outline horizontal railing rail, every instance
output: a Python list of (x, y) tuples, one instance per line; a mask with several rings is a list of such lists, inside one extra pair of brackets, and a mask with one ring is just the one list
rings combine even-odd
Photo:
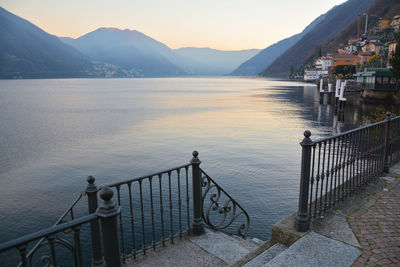
[[(81, 226), (97, 219), (97, 215), (89, 215), (76, 219), (70, 221), (62, 224), (54, 225), (50, 227), (1, 244), (0, 245), (0, 253), (12, 249), (17, 249), (21, 258), (21, 264), (23, 267), (34, 266), (32, 262), (32, 255), (28, 258), (26, 251), (26, 249), (30, 242), (38, 240), (46, 240), (41, 242), (39, 246), (49, 245), (50, 255), (45, 255), (41, 257), (42, 263), (49, 266), (57, 266), (56, 245), (60, 245), (69, 250), (72, 255), (73, 261), (73, 266), (83, 266), (82, 254), (80, 242), (80, 228)], [(65, 231), (73, 231), (73, 243), (68, 241), (67, 239), (61, 238), (58, 234), (67, 232)]]
[(329, 137), (325, 137), (314, 141), (310, 140), (311, 132), (307, 131), (304, 134), (305, 137), (301, 143), (302, 149), (301, 177), (300, 186), (299, 209), (295, 227), (298, 231), (308, 231), (310, 220), (328, 210), (338, 202), (343, 200), (359, 188), (364, 185), (383, 172), (388, 172), (389, 166), (400, 160), (400, 116), (391, 118), (389, 112), (385, 120)]
[[(70, 220), (74, 220), (74, 209), (77, 203), (81, 200), (84, 195), (83, 191), (73, 202), (70, 206), (57, 220), (54, 224), (53, 226), (59, 225), (59, 224), (63, 223), (65, 218), (66, 219), (69, 215), (70, 219)], [(31, 263), (32, 266), (32, 258), (33, 256), (40, 247), (42, 247), (43, 242), (47, 241), (44, 237), (40, 239), (39, 239), (36, 244), (32, 247), (26, 255), (26, 257), (27, 261)], [(21, 262), (16, 266), (22, 266), (22, 262)]]

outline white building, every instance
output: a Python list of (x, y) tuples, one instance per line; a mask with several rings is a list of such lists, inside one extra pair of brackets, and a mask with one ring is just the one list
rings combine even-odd
[(357, 46), (356, 46), (352, 44), (350, 45), (346, 45), (348, 46), (344, 47), (344, 51), (349, 54), (353, 54), (353, 53), (357, 52)]
[(326, 70), (305, 70), (303, 80), (306, 82), (310, 82), (315, 81), (321, 78), (322, 77), (327, 77), (328, 75), (328, 71)]
[(319, 57), (315, 62), (315, 68), (319, 70), (325, 71), (329, 69), (332, 65), (332, 58), (330, 57)]

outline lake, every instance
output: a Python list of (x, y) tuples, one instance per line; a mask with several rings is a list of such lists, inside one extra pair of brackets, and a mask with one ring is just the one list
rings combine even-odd
[(374, 106), (346, 106), (345, 122), (336, 122), (332, 106), (319, 104), (316, 86), (310, 84), (254, 78), (223, 78), (102, 79), (72, 79), (0, 80), (0, 233), (0, 243), (52, 225), (56, 219), (86, 187), (86, 175), (95, 175), (97, 184), (101, 185), (162, 170), (190, 162), (192, 150), (198, 150), (202, 168), (248, 211), (251, 221), (249, 236), (265, 240), (269, 238), (272, 225), (285, 216), (297, 210), (301, 149), (299, 144), (306, 129), (311, 130), (313, 139), (357, 127), (365, 122), (365, 113)]

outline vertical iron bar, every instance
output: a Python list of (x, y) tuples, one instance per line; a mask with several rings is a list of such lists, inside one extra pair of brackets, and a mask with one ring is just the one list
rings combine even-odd
[(187, 230), (189, 231), (191, 227), (190, 226), (190, 210), (189, 206), (190, 204), (189, 191), (189, 187), (188, 170), (189, 166), (186, 166), (185, 169), (186, 187), (186, 203), (187, 221)]
[(326, 173), (326, 177), (325, 194), (325, 201), (324, 210), (327, 210), (329, 205), (328, 202), (328, 191), (330, 175), (330, 167), (331, 149), (331, 140), (328, 140), (328, 159)]
[(143, 253), (145, 256), (146, 252), (146, 247), (145, 232), (144, 215), (143, 201), (142, 184), (143, 180), (141, 178), (139, 181), (140, 200), (141, 217), (142, 231), (142, 243)]
[(24, 267), (28, 267), (27, 263), (26, 252), (27, 245), (25, 244), (18, 246), (17, 248), (19, 252), (21, 259), (21, 266)]
[(312, 140), (310, 138), (311, 132), (307, 130), (304, 133), (304, 137), (305, 137), (301, 143), (302, 149), (301, 172), (300, 186), (299, 199), (299, 206), (298, 213), (295, 220), (295, 229), (300, 232), (305, 232), (309, 230), (310, 226), (310, 219), (308, 211), (308, 204), (310, 175), (311, 148), (313, 144)]
[(151, 213), (152, 231), (152, 243), (153, 249), (155, 252), (156, 248), (155, 231), (154, 217), (154, 213), (153, 196), (152, 181), (153, 177), (151, 176), (149, 177), (150, 195), (151, 209)]
[(179, 235), (181, 239), (182, 237), (182, 224), (181, 207), (181, 193), (180, 176), (180, 169), (177, 169), (177, 173), (178, 189), (178, 198), (179, 214)]
[(160, 174), (158, 175), (159, 179), (159, 183), (160, 197), (160, 207), (161, 225), (162, 238), (162, 242), (163, 248), (165, 245), (165, 241), (164, 224), (163, 207), (162, 189), (162, 183), (161, 178), (162, 180), (162, 174)]
[(50, 246), (51, 256), (51, 261), (53, 265), (53, 266), (57, 266), (56, 252), (55, 249), (55, 237), (56, 236), (52, 235), (48, 237), (47, 238), (48, 242)]
[(338, 140), (340, 143), (340, 158), (339, 162), (338, 181), (338, 187), (339, 191), (338, 196), (338, 201), (343, 200), (344, 191), (343, 172), (343, 160), (344, 156), (343, 151), (343, 142), (344, 144), (343, 136), (340, 136)]
[(309, 197), (310, 195), (309, 204), (309, 217), (313, 217), (315, 216), (315, 212), (316, 211), (312, 212), (312, 201), (313, 193), (314, 177), (314, 173), (315, 157), (315, 153), (316, 145), (314, 144), (312, 148), (312, 166), (311, 170), (310, 187), (310, 192)]
[[(121, 241), (121, 248), (122, 252), (121, 254), (123, 262), (124, 263), (126, 263), (125, 247), (124, 242), (123, 226), (122, 213), (121, 211), (119, 214), (119, 226)], [(116, 186), (117, 192), (118, 206), (121, 207), (120, 187), (119, 185), (118, 185)]]
[(334, 198), (333, 203), (335, 204), (338, 200), (339, 197), (338, 186), (339, 183), (337, 182), (338, 180), (338, 171), (340, 163), (339, 159), (340, 149), (340, 138), (336, 138), (337, 142), (336, 157), (335, 174), (334, 183)]
[(77, 264), (75, 265), (81, 267), (83, 266), (82, 253), (80, 239), (80, 226), (73, 228), (74, 235), (75, 253), (76, 258), (75, 260)]
[(322, 210), (323, 194), (323, 189), (325, 174), (325, 164), (326, 146), (326, 141), (324, 141), (323, 144), (323, 157), (322, 162), (321, 179), (320, 197), (320, 206), (319, 211), (320, 209), (320, 214), (322, 214)]
[(345, 137), (346, 142), (345, 143), (345, 156), (346, 154), (345, 163), (345, 167), (346, 171), (345, 176), (345, 197), (347, 197), (350, 193), (350, 188), (349, 173), (350, 155), (351, 154), (350, 150), (350, 146), (351, 142), (349, 140), (349, 135), (348, 133)]
[(317, 207), (318, 199), (319, 186), (320, 174), (320, 169), (321, 151), (321, 143), (318, 143), (318, 159), (317, 168), (316, 183), (315, 200), (314, 206), (315, 214), (315, 215), (319, 214), (318, 205)]
[(389, 111), (386, 115), (385, 122), (385, 127), (384, 146), (384, 157), (383, 155), (384, 160), (383, 167), (383, 171), (387, 173), (389, 172), (390, 163), (389, 161), (390, 143), (390, 128), (391, 118), (391, 114)]
[(168, 171), (168, 177), (169, 195), (169, 199), (170, 221), (170, 237), (172, 245), (174, 243), (173, 234), (173, 216), (172, 212), (173, 206), (172, 201), (171, 178), (171, 171)]
[(133, 258), (136, 259), (136, 249), (135, 236), (134, 221), (133, 204), (132, 192), (131, 185), (132, 185), (130, 181), (128, 184), (129, 201), (130, 207), (130, 217), (132, 236), (132, 250)]
[(334, 186), (333, 184), (335, 172), (335, 161), (336, 143), (336, 138), (333, 139), (332, 152), (332, 165), (331, 169), (330, 186), (329, 202), (329, 206), (330, 208), (333, 204), (334, 200), (334, 195), (332, 199), (332, 194), (334, 194)]

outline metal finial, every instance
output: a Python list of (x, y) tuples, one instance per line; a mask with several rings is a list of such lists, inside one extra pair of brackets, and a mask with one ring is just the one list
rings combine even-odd
[(201, 162), (199, 158), (198, 157), (199, 154), (196, 150), (192, 152), (193, 157), (191, 161), (189, 162), (192, 164), (200, 164)]
[(88, 176), (87, 178), (87, 182), (91, 185), (93, 185), (95, 181), (95, 177), (91, 176)]
[(113, 190), (109, 187), (103, 187), (100, 192), (100, 198), (105, 202), (107, 202), (111, 200), (113, 196)]
[(303, 132), (305, 133), (303, 133), (305, 137), (306, 138), (310, 138), (311, 134), (312, 136), (311, 131), (307, 130), (305, 131)]

